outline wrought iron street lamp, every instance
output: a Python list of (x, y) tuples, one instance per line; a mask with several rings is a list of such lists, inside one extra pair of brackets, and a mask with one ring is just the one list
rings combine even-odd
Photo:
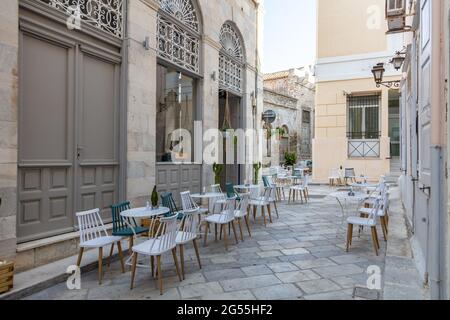
[(397, 71), (400, 70), (406, 58), (405, 59), (405, 54), (399, 51), (395, 55), (390, 62), (394, 67)]
[(382, 85), (388, 88), (399, 88), (400, 86), (400, 81), (383, 81), (384, 74), (385, 72), (384, 63), (379, 63), (373, 67), (372, 71), (377, 88), (378, 88)]

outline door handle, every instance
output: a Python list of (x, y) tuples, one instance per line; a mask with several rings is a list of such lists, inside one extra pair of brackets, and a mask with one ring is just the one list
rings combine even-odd
[(80, 159), (81, 155), (81, 153), (84, 148), (83, 146), (77, 145), (77, 159)]

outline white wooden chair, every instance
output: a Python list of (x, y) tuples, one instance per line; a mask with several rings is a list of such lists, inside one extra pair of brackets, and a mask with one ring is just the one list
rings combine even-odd
[(309, 183), (309, 177), (308, 175), (304, 175), (302, 179), (301, 184), (291, 186), (290, 188), (289, 195), (289, 202), (290, 204), (292, 200), (295, 203), (296, 199), (300, 198), (302, 203), (304, 203), (304, 199), (307, 203), (309, 199), (309, 187), (308, 189)]
[(196, 202), (192, 199), (190, 191), (185, 191), (187, 192), (181, 192), (180, 195), (182, 203), (182, 207), (183, 211), (191, 211), (197, 209), (198, 209), (198, 213), (202, 215), (206, 215), (209, 211), (209, 209), (200, 207)]
[[(98, 266), (99, 284), (102, 284), (103, 272), (103, 247), (111, 245), (111, 253), (112, 254), (114, 244), (117, 243), (119, 258), (120, 258), (122, 273), (126, 272), (125, 271), (122, 249), (121, 244), (122, 237), (118, 236), (109, 236), (107, 231), (100, 216), (100, 210), (97, 209), (76, 213), (76, 215), (78, 222), (80, 237), (80, 243), (79, 245), (80, 249), (77, 262), (77, 266), (80, 267), (83, 254), (85, 249), (94, 249), (98, 248)], [(111, 259), (111, 254), (109, 259), (109, 264)]]
[(197, 241), (198, 235), (198, 225), (196, 217), (199, 213), (198, 209), (195, 209), (183, 212), (184, 215), (177, 233), (176, 239), (176, 243), (179, 247), (180, 251), (181, 269), (183, 280), (185, 279), (184, 260), (184, 246), (192, 241), (195, 251), (200, 270), (202, 268), (201, 263)]
[(226, 200), (225, 209), (219, 214), (215, 214), (208, 216), (205, 220), (206, 224), (206, 228), (204, 236), (204, 241), (205, 247), (207, 244), (208, 229), (210, 228), (210, 224), (214, 224), (215, 228), (215, 239), (217, 242), (217, 227), (220, 226), (220, 231), (221, 237), (223, 233), (225, 245), (226, 250), (228, 250), (228, 243), (227, 228), (223, 228), (230, 225), (231, 225), (233, 230), (235, 239), (237, 245), (238, 241), (235, 225), (234, 223), (235, 217), (234, 209), (235, 203), (235, 198), (231, 198)]
[(234, 211), (234, 215), (239, 227), (242, 242), (243, 240), (244, 242), (243, 232), (241, 222), (242, 219), (244, 219), (247, 229), (249, 235), (251, 238), (251, 232), (249, 224), (249, 207), (250, 193), (246, 193), (248, 194), (239, 194), (240, 200), (236, 210)]
[(214, 193), (221, 194), (221, 196), (211, 199), (210, 204), (210, 213), (215, 214), (217, 214), (221, 212), (226, 204), (227, 200), (227, 199), (221, 188), (222, 187), (218, 184), (211, 186), (211, 192)]
[(333, 168), (330, 170), (329, 177), (329, 184), (330, 186), (334, 186), (341, 185), (342, 184), (340, 172), (338, 168)]
[[(389, 202), (389, 198), (388, 194), (384, 191), (381, 196), (381, 197), (376, 199), (372, 204), (375, 204), (377, 200), (378, 201), (380, 202), (380, 207), (376, 212), (376, 216), (380, 218), (380, 222), (382, 229), (384, 238), (387, 242), (388, 234), (388, 224), (389, 220), (388, 215)], [(359, 209), (359, 213), (364, 217), (370, 215), (373, 209), (373, 205), (372, 208), (368, 207), (361, 208)]]
[(267, 207), (270, 223), (272, 223), (271, 210), (270, 203), (271, 205), (271, 199), (273, 199), (274, 195), (273, 195), (275, 188), (271, 187), (266, 187), (264, 190), (263, 196), (259, 197), (256, 199), (251, 199), (249, 202), (250, 207), (253, 209), (253, 214), (254, 220), (256, 220), (257, 210), (259, 209), (261, 210), (262, 218), (263, 216), (264, 225), (267, 226), (267, 221), (265, 213), (265, 210)]
[(133, 289), (137, 262), (139, 254), (151, 257), (152, 277), (154, 274), (153, 265), (154, 267), (154, 259), (156, 256), (157, 264), (157, 271), (160, 293), (162, 296), (163, 292), (162, 274), (161, 263), (161, 256), (171, 250), (179, 280), (182, 281), (181, 273), (180, 273), (176, 251), (177, 242), (176, 241), (178, 228), (177, 225), (177, 214), (170, 217), (160, 219), (160, 223), (157, 231), (154, 237), (142, 243), (137, 245), (132, 248), (133, 254), (132, 264), (131, 287), (129, 288)]
[(372, 239), (374, 249), (377, 256), (380, 246), (376, 227), (377, 225), (376, 221), (377, 217), (377, 213), (381, 205), (380, 200), (376, 200), (374, 207), (370, 209), (370, 214), (366, 217), (360, 217), (356, 216), (348, 217), (347, 220), (348, 225), (346, 250), (348, 253), (349, 248), (352, 244), (354, 225), (361, 228), (367, 227), (371, 229)]
[(345, 185), (347, 185), (349, 180), (350, 180), (350, 182), (354, 183), (358, 182), (356, 180), (356, 176), (355, 169), (353, 168), (345, 168), (344, 173), (344, 181)]

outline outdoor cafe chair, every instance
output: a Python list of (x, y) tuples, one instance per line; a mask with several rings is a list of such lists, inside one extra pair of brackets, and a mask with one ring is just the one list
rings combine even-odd
[(377, 214), (378, 210), (380, 210), (381, 204), (380, 200), (376, 200), (374, 207), (370, 209), (370, 213), (367, 217), (363, 217), (353, 216), (347, 218), (348, 227), (347, 232), (347, 237), (346, 250), (348, 253), (349, 248), (352, 244), (354, 226), (361, 227), (359, 228), (368, 227), (372, 230), (371, 231), (373, 246), (376, 255), (378, 256), (380, 247), (377, 231), (376, 224)]
[(179, 247), (180, 251), (181, 269), (182, 276), (183, 280), (185, 279), (184, 256), (184, 246), (190, 242), (193, 242), (193, 244), (199, 266), (200, 270), (202, 267), (199, 252), (197, 241), (198, 236), (197, 232), (198, 228), (198, 220), (195, 216), (199, 214), (198, 207), (193, 209), (184, 211), (184, 215), (178, 230), (176, 237), (176, 243)]
[[(113, 205), (111, 206), (112, 220), (113, 224), (112, 235), (127, 238), (129, 239), (129, 248), (132, 248), (134, 244), (134, 236), (146, 233), (150, 230), (144, 227), (138, 226), (135, 219), (133, 218), (125, 220), (126, 219), (121, 216), (121, 212), (131, 209), (130, 202), (127, 201), (122, 203)], [(111, 247), (110, 257), (111, 256), (114, 248), (114, 243)]]
[(169, 217), (165, 217), (161, 218), (156, 234), (148, 240), (142, 243), (137, 245), (132, 248), (133, 253), (132, 264), (131, 284), (130, 289), (133, 290), (134, 284), (138, 255), (150, 256), (151, 258), (152, 278), (154, 275), (154, 258), (156, 258), (157, 268), (158, 284), (161, 296), (163, 293), (163, 285), (162, 276), (161, 259), (162, 255), (171, 251), (179, 280), (182, 281), (181, 273), (180, 272), (176, 250), (177, 242), (176, 244), (177, 232), (177, 216), (176, 214)]
[[(103, 271), (103, 248), (110, 245), (112, 246), (117, 243), (119, 258), (120, 258), (122, 273), (124, 273), (125, 269), (121, 244), (122, 236), (109, 236), (107, 231), (101, 218), (99, 209), (92, 210), (76, 213), (76, 215), (78, 222), (80, 237), (80, 243), (79, 245), (80, 249), (77, 262), (77, 266), (80, 267), (83, 254), (85, 249), (94, 249), (98, 248), (98, 270), (99, 284), (102, 285)], [(110, 255), (109, 260), (110, 262), (111, 257)]]
[(242, 242), (244, 239), (242, 227), (241, 220), (244, 219), (247, 229), (249, 235), (251, 238), (251, 232), (249, 224), (249, 205), (250, 193), (246, 193), (248, 194), (241, 194), (240, 196), (240, 200), (238, 204), (237, 208), (234, 212), (234, 215), (239, 227)]
[(166, 217), (174, 215), (177, 215), (177, 220), (182, 220), (183, 216), (183, 212), (179, 210), (178, 209), (174, 200), (173, 197), (172, 193), (168, 192), (161, 194), (161, 199), (163, 207), (169, 208), (170, 212), (166, 214)]
[(210, 213), (216, 214), (221, 212), (226, 204), (226, 197), (221, 188), (220, 184), (216, 184), (211, 186), (211, 192), (219, 195), (221, 195), (211, 200), (210, 205)]
[(268, 227), (267, 226), (267, 221), (265, 213), (265, 209), (267, 208), (270, 222), (272, 223), (271, 210), (271, 206), (270, 208), (271, 201), (269, 200), (273, 199), (273, 195), (275, 188), (273, 187), (266, 187), (262, 196), (257, 198), (258, 199), (252, 199), (248, 202), (253, 211), (253, 216), (255, 221), (256, 220), (257, 210), (260, 208), (264, 223), (264, 226)]
[(226, 203), (224, 209), (220, 214), (214, 214), (209, 216), (205, 218), (206, 224), (206, 228), (204, 236), (205, 237), (204, 244), (206, 247), (207, 243), (208, 229), (210, 228), (210, 224), (214, 224), (215, 228), (215, 239), (217, 242), (217, 227), (220, 226), (220, 231), (221, 237), (223, 233), (223, 236), (226, 250), (228, 250), (228, 241), (227, 228), (223, 228), (230, 224), (233, 230), (235, 239), (237, 245), (238, 241), (235, 225), (234, 223), (235, 217), (235, 211), (234, 207), (235, 205), (235, 201), (234, 197), (229, 199), (226, 199)]

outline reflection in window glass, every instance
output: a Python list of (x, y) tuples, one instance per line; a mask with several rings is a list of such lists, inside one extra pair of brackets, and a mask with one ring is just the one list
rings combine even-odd
[[(156, 140), (156, 162), (193, 162), (193, 129), (195, 117), (194, 99), (194, 94), (195, 80), (173, 69), (158, 65), (157, 92)], [(192, 144), (185, 139), (185, 135), (179, 135), (184, 132), (189, 132), (191, 137)]]

